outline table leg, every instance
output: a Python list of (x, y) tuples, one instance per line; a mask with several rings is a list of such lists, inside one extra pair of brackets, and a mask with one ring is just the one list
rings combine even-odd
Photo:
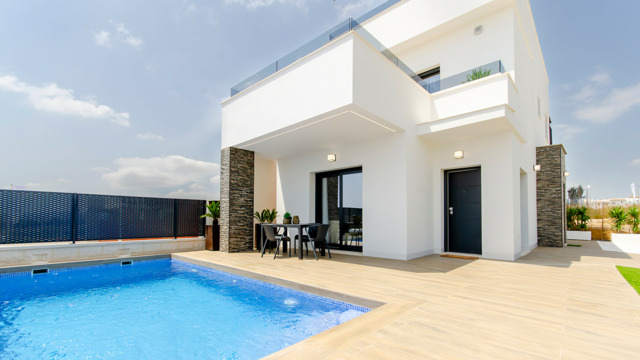
[(302, 238), (302, 226), (298, 225), (297, 230), (298, 228), (298, 245), (299, 255), (299, 259), (303, 259), (303, 255), (302, 244), (303, 243)]
[(263, 257), (265, 250), (264, 232), (263, 227), (262, 225), (259, 226), (260, 230), (260, 234), (261, 250), (261, 257)]

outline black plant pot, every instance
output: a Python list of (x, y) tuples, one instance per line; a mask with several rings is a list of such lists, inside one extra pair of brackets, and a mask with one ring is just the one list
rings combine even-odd
[(206, 247), (205, 245), (206, 250), (216, 251), (220, 251), (220, 227), (216, 219), (212, 225), (207, 225), (205, 235), (206, 243)]

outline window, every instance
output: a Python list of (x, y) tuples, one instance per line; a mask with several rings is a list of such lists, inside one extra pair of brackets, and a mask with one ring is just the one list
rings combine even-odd
[(424, 72), (418, 75), (422, 79), (419, 83), (422, 87), (426, 89), (430, 93), (434, 93), (440, 91), (440, 67), (437, 67), (430, 70)]

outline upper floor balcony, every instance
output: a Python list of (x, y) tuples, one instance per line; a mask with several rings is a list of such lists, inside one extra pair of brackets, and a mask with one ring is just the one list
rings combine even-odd
[(418, 127), (418, 134), (428, 138), (434, 135), (455, 134), (454, 128), (467, 127), (475, 122), (494, 125), (486, 119), (498, 117), (509, 122), (516, 108), (517, 90), (501, 61), (496, 61), (444, 79), (436, 78), (422, 79), (359, 24), (394, 6), (400, 0), (392, 0), (360, 18), (347, 20), (290, 54), (232, 88), (232, 97), (222, 103), (222, 148), (231, 146), (259, 152), (262, 156), (276, 159), (299, 153), (353, 143)]
[(222, 148), (230, 146), (255, 151), (268, 158), (281, 158), (297, 153), (353, 143), (376, 137), (400, 132), (414, 126), (430, 112), (430, 95), (410, 75), (410, 71), (392, 54), (361, 28), (354, 29), (334, 39), (329, 43), (233, 96), (222, 104)]

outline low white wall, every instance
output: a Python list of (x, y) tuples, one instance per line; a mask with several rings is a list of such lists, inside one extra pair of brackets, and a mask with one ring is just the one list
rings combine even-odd
[(26, 244), (16, 245), (0, 245), (0, 267), (22, 266), (64, 262), (128, 257), (163, 254), (188, 251), (205, 250), (205, 238), (189, 238), (187, 239), (172, 239), (125, 241), (101, 242), (55, 243)]
[(567, 231), (567, 239), (570, 240), (592, 240), (591, 237), (591, 231)]
[(622, 234), (612, 233), (611, 236), (611, 241), (614, 243), (619, 243), (636, 242), (640, 244), (640, 234)]

